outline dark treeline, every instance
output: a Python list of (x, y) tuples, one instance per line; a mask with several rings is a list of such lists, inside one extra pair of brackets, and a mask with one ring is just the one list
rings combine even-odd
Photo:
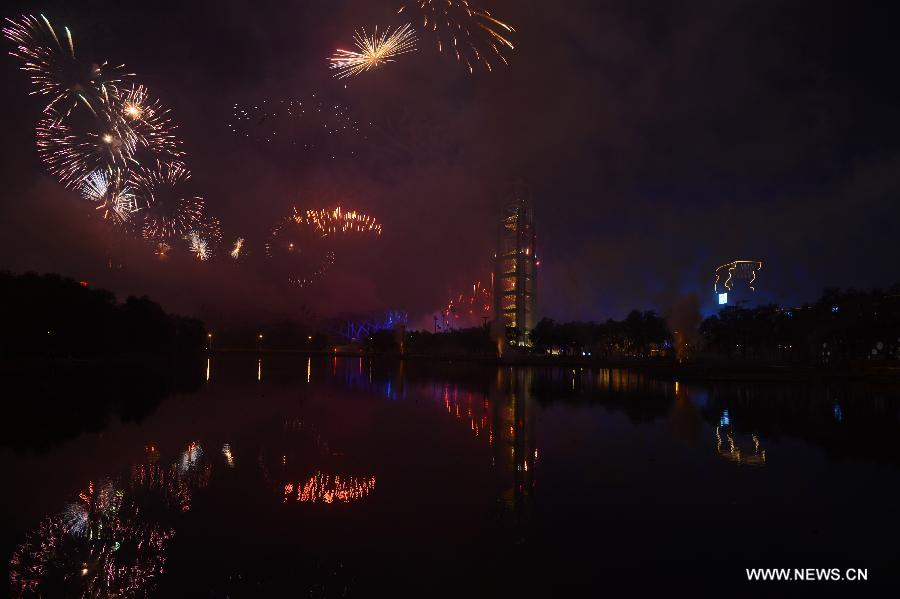
[(652, 311), (640, 311), (634, 310), (622, 321), (608, 320), (604, 323), (588, 322), (578, 322), (558, 323), (551, 319), (545, 318), (538, 322), (530, 336), (534, 351), (540, 354), (549, 353), (600, 358), (627, 357), (642, 358), (664, 354), (671, 345), (671, 336), (665, 320)]
[(114, 294), (105, 290), (92, 288), (75, 280), (51, 274), (41, 275), (30, 273), (19, 275), (3, 272), (0, 276), (0, 296), (3, 308), (0, 312), (0, 355), (15, 359), (42, 358), (64, 358), (87, 359), (114, 357), (120, 358), (132, 355), (169, 357), (193, 355), (203, 351), (208, 341), (202, 321), (168, 314), (156, 303), (145, 297), (129, 297), (122, 303), (117, 303)]
[[(664, 318), (651, 311), (632, 311), (625, 319), (602, 322), (557, 322), (548, 318), (541, 319), (529, 334), (530, 348), (516, 348), (515, 356), (530, 353), (536, 356), (554, 355), (582, 360), (624, 362), (650, 359), (673, 360), (677, 358), (698, 363), (724, 361), (812, 366), (845, 367), (858, 362), (900, 360), (900, 291), (900, 287), (888, 291), (826, 290), (816, 302), (793, 308), (765, 305), (755, 307), (729, 306), (700, 322), (699, 315), (692, 320), (700, 323), (696, 330), (675, 331)], [(419, 331), (406, 333), (404, 351), (407, 355), (456, 356), (467, 355), (475, 357), (496, 356), (498, 348), (487, 326), (435, 334)], [(368, 340), (365, 345), (371, 351), (382, 353), (399, 352), (396, 334), (385, 332)]]
[[(839, 366), (862, 360), (900, 360), (900, 288), (888, 291), (826, 290), (818, 301), (795, 308), (784, 308), (774, 305), (751, 307), (735, 306), (727, 307), (702, 321), (698, 331), (682, 331), (683, 335), (675, 335), (665, 320), (652, 312), (632, 311), (624, 321), (558, 323), (545, 318), (537, 324), (530, 337), (534, 353), (605, 358), (623, 358), (674, 357), (677, 351), (679, 357), (696, 360), (737, 360), (794, 364)], [(679, 348), (673, 340), (685, 340)]]
[(118, 304), (113, 294), (58, 275), (12, 274), (3, 271), (0, 275), (0, 354), (3, 358), (2, 370), (9, 372), (5, 393), (15, 401), (4, 401), (5, 416), (0, 427), (0, 446), (21, 449), (44, 449), (88, 431), (103, 430), (112, 417), (125, 421), (139, 421), (154, 411), (165, 396), (174, 392), (195, 389), (202, 383), (203, 353), (207, 340), (203, 324), (199, 320), (166, 314), (159, 305), (145, 297), (130, 297)]
[(797, 308), (787, 309), (769, 305), (753, 308), (729, 307), (703, 321), (700, 327), (703, 343), (701, 350), (705, 353), (722, 357), (832, 365), (861, 360), (900, 359), (900, 289), (895, 288), (887, 292), (828, 289), (817, 302)]
[(405, 352), (414, 355), (441, 355), (448, 356), (459, 355), (482, 356), (495, 356), (497, 352), (497, 345), (491, 338), (488, 327), (482, 327), (454, 330), (443, 333), (433, 333), (426, 331), (414, 331), (407, 334), (405, 340)]
[(296, 350), (324, 351), (338, 342), (317, 329), (303, 323), (287, 320), (264, 324), (245, 322), (235, 322), (215, 327), (211, 332), (211, 348), (222, 350), (241, 350), (260, 349), (268, 351), (273, 350)]
[(433, 333), (426, 331), (417, 331), (405, 332), (401, 330), (393, 331), (386, 330), (378, 332), (366, 339), (364, 345), (367, 350), (377, 353), (390, 354), (403, 354), (409, 356), (432, 356), (451, 357), (455, 356), (484, 357), (495, 357), (497, 353), (496, 343), (492, 340), (488, 327), (473, 327), (475, 328), (460, 329), (439, 333)]

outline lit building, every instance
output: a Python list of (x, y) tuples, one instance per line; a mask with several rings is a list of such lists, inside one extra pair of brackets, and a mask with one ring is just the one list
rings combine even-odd
[(752, 301), (758, 286), (758, 273), (763, 267), (762, 261), (756, 260), (737, 260), (720, 266), (715, 270), (714, 291), (716, 303), (720, 306), (733, 305)]
[(537, 281), (537, 269), (538, 261), (535, 251), (535, 234), (533, 210), (528, 192), (520, 185), (515, 188), (510, 202), (504, 206), (499, 229), (494, 278), (494, 320), (503, 323), (507, 329), (515, 329), (515, 342), (521, 344), (526, 343), (528, 331), (534, 328)]

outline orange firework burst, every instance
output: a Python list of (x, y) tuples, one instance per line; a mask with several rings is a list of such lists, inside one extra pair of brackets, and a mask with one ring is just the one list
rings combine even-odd
[(266, 255), (271, 261), (273, 265), (288, 272), (288, 281), (300, 287), (304, 287), (312, 283), (332, 267), (336, 260), (336, 242), (343, 237), (353, 234), (380, 236), (383, 228), (374, 218), (356, 211), (345, 211), (340, 207), (329, 209), (301, 211), (294, 207), (291, 215), (284, 218), (272, 232), (265, 247)]
[(376, 28), (374, 33), (369, 37), (364, 30), (358, 30), (354, 35), (354, 44), (358, 50), (354, 51), (339, 49), (329, 60), (337, 78), (344, 78), (359, 74), (382, 65), (388, 62), (393, 62), (397, 56), (410, 52), (415, 51), (415, 35), (409, 23), (393, 31), (388, 29), (379, 36)]
[(516, 31), (512, 26), (494, 17), (489, 11), (475, 6), (466, 0), (406, 0), (397, 13), (411, 15), (419, 13), (422, 30), (434, 35), (439, 52), (446, 49), (454, 54), (457, 60), (467, 66), (470, 73), (474, 72), (475, 65), (482, 64), (489, 72), (497, 61), (508, 65), (504, 52), (515, 49), (508, 36)]
[(324, 235), (333, 235), (337, 233), (355, 232), (360, 233), (373, 233), (381, 236), (382, 226), (372, 217), (356, 211), (345, 211), (339, 206), (331, 210), (323, 209), (318, 211), (308, 210), (304, 213), (299, 212), (295, 207), (293, 219), (298, 222), (305, 221), (312, 224)]

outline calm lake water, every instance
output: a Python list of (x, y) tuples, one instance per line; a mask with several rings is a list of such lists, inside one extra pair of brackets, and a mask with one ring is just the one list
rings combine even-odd
[[(745, 567), (868, 568), (868, 583), (829, 583), (854, 593), (897, 584), (900, 523), (900, 391), (885, 386), (688, 384), (609, 369), (501, 368), (455, 363), (380, 363), (354, 358), (219, 355), (198, 366), (187, 392), (149, 378), (122, 379), (111, 388), (108, 377), (64, 382), (49, 406), (7, 422), (0, 457), (6, 485), (0, 500), (0, 539), (13, 595), (76, 596), (134, 595), (211, 597), (272, 596), (563, 596), (582, 588), (595, 595), (617, 586), (726, 592), (746, 586)], [(19, 386), (44, 398), (47, 384), (35, 379)], [(90, 408), (96, 384), (115, 399)], [(21, 389), (6, 401), (28, 401)]]

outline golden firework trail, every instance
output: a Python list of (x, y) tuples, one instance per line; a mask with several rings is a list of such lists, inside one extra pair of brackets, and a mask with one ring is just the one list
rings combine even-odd
[(230, 255), (233, 259), (238, 260), (241, 256), (243, 251), (243, 247), (245, 242), (244, 238), (239, 238), (235, 240), (232, 250), (230, 251)]
[(34, 88), (33, 93), (51, 98), (44, 111), (52, 111), (67, 116), (78, 106), (84, 106), (94, 114), (118, 94), (122, 78), (130, 76), (121, 72), (124, 65), (110, 67), (107, 62), (99, 63), (82, 62), (76, 56), (74, 40), (67, 26), (59, 33), (45, 16), (26, 15), (16, 20), (6, 18), (6, 25), (2, 30), (3, 35), (15, 45), (15, 49), (9, 53), (22, 62), (21, 69), (29, 74)]
[(158, 242), (153, 253), (161, 259), (167, 258), (169, 252), (171, 249), (171, 245), (166, 242)]
[(188, 233), (185, 237), (189, 244), (189, 249), (200, 261), (208, 261), (213, 255), (222, 238), (222, 231), (220, 221), (214, 217), (206, 217), (201, 219), (199, 225)]
[(392, 32), (390, 28), (379, 35), (376, 27), (375, 31), (371, 36), (367, 35), (364, 29), (357, 30), (354, 35), (354, 41), (357, 51), (338, 49), (333, 56), (329, 58), (331, 68), (336, 71), (335, 77), (344, 78), (362, 73), (388, 62), (394, 62), (397, 56), (414, 51), (416, 39), (410, 24), (405, 24)]
[(311, 210), (301, 211), (294, 207), (291, 214), (283, 219), (273, 231), (265, 247), (267, 259), (296, 256), (290, 263), (288, 281), (302, 288), (308, 286), (321, 276), (335, 264), (336, 258), (335, 245), (340, 239), (358, 235), (366, 237), (381, 235), (382, 227), (375, 218), (353, 210), (346, 211), (339, 206), (332, 209)]
[(352, 232), (363, 233), (370, 232), (380, 236), (382, 232), (382, 226), (375, 218), (356, 211), (345, 211), (339, 206), (331, 210), (325, 209), (316, 211), (308, 210), (303, 213), (293, 208), (293, 220), (299, 224), (306, 223), (314, 225), (323, 236)]
[(335, 264), (335, 252), (322, 246), (325, 236), (311, 223), (303, 219), (296, 219), (296, 209), (293, 215), (284, 218), (272, 232), (264, 247), (267, 259), (288, 260), (285, 264), (288, 271), (286, 279), (291, 284), (303, 288), (313, 283)]
[(187, 237), (190, 250), (199, 260), (204, 261), (208, 260), (210, 257), (207, 241), (201, 238), (199, 231), (191, 231)]
[(438, 51), (442, 53), (445, 49), (454, 54), (458, 62), (465, 64), (471, 75), (478, 64), (483, 65), (488, 71), (492, 71), (492, 65), (498, 62), (508, 66), (508, 61), (503, 52), (513, 50), (514, 46), (508, 36), (516, 31), (512, 26), (493, 16), (489, 11), (477, 7), (466, 0), (406, 0), (398, 10), (398, 14), (406, 13), (411, 19), (418, 12), (421, 29), (435, 38)]

